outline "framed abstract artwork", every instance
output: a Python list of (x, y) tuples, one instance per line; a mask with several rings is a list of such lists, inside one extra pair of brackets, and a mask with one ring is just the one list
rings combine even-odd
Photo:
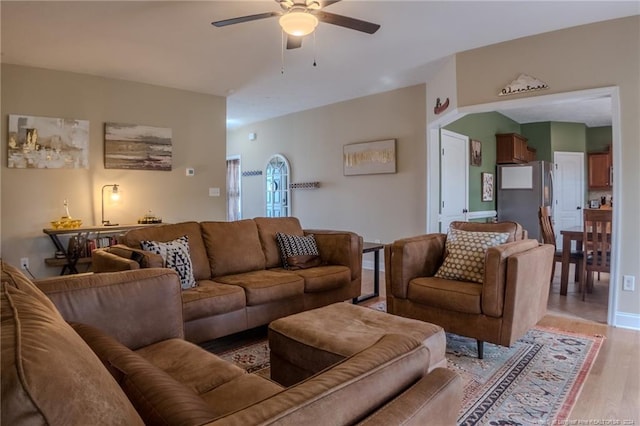
[(371, 174), (392, 173), (396, 173), (396, 139), (385, 140), (344, 145), (343, 150), (343, 167), (345, 176)]
[(481, 166), (482, 162), (482, 146), (481, 141), (472, 139), (470, 141), (470, 165), (475, 166)]
[(19, 115), (9, 115), (8, 136), (7, 164), (8, 168), (55, 169), (64, 168), (68, 169), (89, 168), (89, 121), (73, 119)]
[(105, 152), (104, 163), (106, 169), (128, 169), (170, 171), (172, 168), (172, 129), (142, 125), (115, 123), (105, 123)]

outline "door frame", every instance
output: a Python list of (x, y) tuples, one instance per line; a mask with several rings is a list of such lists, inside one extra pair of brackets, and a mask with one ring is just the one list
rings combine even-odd
[[(585, 100), (601, 97), (611, 97), (612, 131), (613, 176), (614, 182), (621, 182), (621, 128), (619, 87), (613, 86), (600, 88), (521, 98), (467, 106), (456, 108), (427, 124), (426, 138), (427, 148), (427, 171), (426, 186), (427, 190), (426, 199), (426, 232), (438, 232), (438, 208), (440, 201), (439, 174), (440, 174), (438, 153), (439, 141), (439, 129), (444, 126), (469, 114), (488, 112), (568, 101)], [(612, 251), (607, 320), (608, 325), (616, 326), (618, 322), (618, 280), (620, 267), (618, 254), (620, 250), (620, 226), (621, 208), (613, 209), (612, 240)], [(621, 199), (620, 185), (613, 185), (613, 199)]]

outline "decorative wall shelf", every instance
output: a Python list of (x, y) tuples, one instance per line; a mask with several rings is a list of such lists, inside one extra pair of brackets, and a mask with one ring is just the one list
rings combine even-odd
[(302, 183), (291, 183), (289, 187), (291, 188), (289, 189), (318, 189), (320, 186), (320, 182), (306, 182)]
[(253, 171), (248, 171), (242, 172), (242, 176), (244, 177), (251, 176), (258, 176), (262, 175), (263, 172), (260, 170), (251, 170)]

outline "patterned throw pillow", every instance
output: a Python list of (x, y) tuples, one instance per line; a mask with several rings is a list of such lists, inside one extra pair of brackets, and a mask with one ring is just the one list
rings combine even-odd
[(185, 235), (175, 240), (167, 242), (147, 241), (141, 241), (141, 249), (158, 254), (164, 259), (165, 267), (175, 270), (179, 275), (182, 289), (188, 289), (196, 286), (196, 282), (194, 277), (188, 241), (188, 236)]
[(285, 269), (304, 269), (320, 265), (321, 261), (318, 248), (315, 239), (313, 235), (303, 236), (290, 235), (278, 232), (276, 236), (281, 255), (282, 262)]
[(487, 248), (505, 243), (509, 237), (509, 233), (485, 232), (474, 232), (452, 229), (450, 229), (447, 236), (446, 243), (446, 247), (447, 255), (443, 263), (434, 276), (437, 277), (447, 279), (467, 281), (482, 283), (484, 278), (484, 271), (485, 255)]

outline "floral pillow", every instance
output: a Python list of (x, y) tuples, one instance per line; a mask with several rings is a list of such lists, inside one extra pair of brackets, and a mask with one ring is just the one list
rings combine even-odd
[(179, 275), (182, 289), (188, 289), (196, 286), (196, 282), (193, 273), (193, 269), (191, 260), (188, 239), (186, 235), (169, 242), (145, 241), (141, 241), (141, 249), (160, 255), (163, 258), (165, 267), (175, 270)]
[(454, 280), (468, 281), (482, 283), (484, 279), (484, 272), (485, 256), (486, 250), (490, 247), (506, 243), (510, 233), (484, 232), (475, 232), (452, 229), (450, 229), (447, 235), (446, 244), (446, 250), (447, 254), (443, 263), (436, 273), (435, 277)]

